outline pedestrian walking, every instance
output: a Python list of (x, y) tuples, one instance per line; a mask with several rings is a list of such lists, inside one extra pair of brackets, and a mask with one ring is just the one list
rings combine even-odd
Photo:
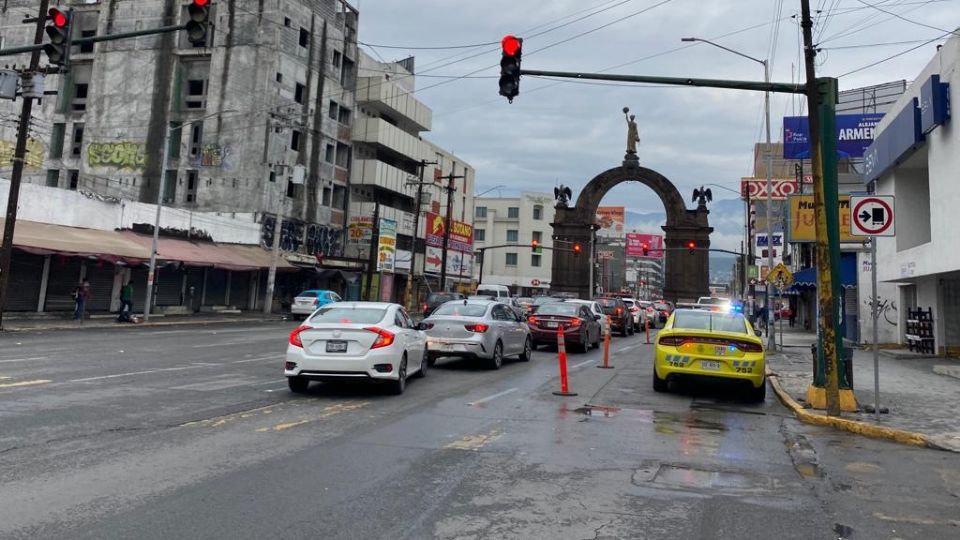
[(789, 308), (790, 312), (789, 313), (789, 325), (792, 329), (795, 325), (796, 315), (796, 310), (792, 308)]
[(133, 306), (133, 288), (131, 282), (127, 281), (120, 290), (120, 312), (117, 321), (120, 322), (133, 322), (132, 316)]
[(72, 294), (75, 301), (75, 310), (73, 316), (73, 320), (83, 320), (85, 316), (85, 307), (90, 297), (90, 289), (88, 281), (84, 280), (75, 288)]

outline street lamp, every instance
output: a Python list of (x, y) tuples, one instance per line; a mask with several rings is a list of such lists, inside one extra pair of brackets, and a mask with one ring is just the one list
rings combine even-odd
[(748, 261), (752, 260), (752, 245), (750, 241), (750, 221), (749, 210), (750, 206), (749, 191), (740, 192), (731, 188), (715, 183), (708, 183), (708, 185), (729, 191), (738, 195), (744, 200), (744, 239), (741, 248), (741, 253), (745, 252), (743, 248), (745, 245), (747, 255), (741, 255), (742, 290), (741, 291), (745, 300), (747, 297), (748, 283), (749, 279), (747, 273), (746, 267)]
[[(766, 195), (767, 204), (766, 213), (766, 229), (768, 246), (767, 251), (768, 272), (773, 268), (772, 232), (772, 170), (771, 137), (770, 110), (770, 91), (764, 91), (765, 105), (766, 155), (766, 170), (767, 174)], [(708, 40), (694, 37), (684, 37), (682, 42), (700, 42), (705, 43), (761, 64), (764, 69), (764, 82), (769, 84), (769, 62), (745, 54)], [(772, 285), (766, 281), (766, 297), (768, 340), (768, 350), (776, 350), (776, 343), (774, 335), (769, 330), (773, 325), (773, 310), (771, 309)]]

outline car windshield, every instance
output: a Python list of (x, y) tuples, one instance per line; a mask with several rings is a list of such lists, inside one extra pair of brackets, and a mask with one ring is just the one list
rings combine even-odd
[(451, 302), (443, 305), (434, 311), (433, 315), (442, 316), (482, 317), (485, 313), (488, 305), (475, 303)]
[(374, 324), (379, 322), (384, 318), (386, 311), (386, 307), (352, 307), (348, 305), (335, 304), (325, 308), (322, 308), (308, 320), (312, 323), (331, 323), (354, 324)]
[(639, 303), (640, 307), (646, 308), (651, 307), (652, 304), (650, 302), (646, 301), (640, 301)]
[(459, 298), (459, 295), (452, 293), (433, 293), (428, 296), (427, 303), (438, 304), (457, 299)]
[(653, 303), (655, 309), (660, 310), (667, 310), (670, 308), (666, 304), (657, 302), (659, 303)]
[(309, 297), (310, 298), (314, 298), (319, 296), (317, 291), (304, 291), (297, 295), (297, 297), (305, 298)]
[(688, 311), (680, 311), (676, 312), (673, 326), (674, 329), (683, 329), (717, 331), (729, 332), (747, 334), (747, 330), (745, 321), (742, 315), (734, 314), (728, 314), (706, 311), (701, 311), (692, 310)]
[(704, 297), (699, 299), (698, 304), (716, 305), (720, 305), (724, 304), (729, 303), (729, 300), (721, 298), (708, 297)]
[(613, 308), (618, 306), (618, 301), (615, 299), (606, 298), (602, 298), (597, 300), (600, 305), (605, 308)]
[(533, 300), (533, 304), (536, 306), (541, 306), (548, 303), (558, 302), (560, 299), (552, 297), (538, 297)]
[(634, 302), (633, 300), (628, 300), (624, 299), (623, 301), (625, 305), (629, 308), (629, 307), (633, 307), (635, 303)]
[(564, 303), (550, 303), (542, 306), (536, 311), (537, 315), (553, 315), (576, 316), (578, 312), (579, 306), (574, 304)]

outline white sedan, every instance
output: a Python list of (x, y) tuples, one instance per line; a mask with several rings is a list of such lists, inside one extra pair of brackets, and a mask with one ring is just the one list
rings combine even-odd
[(392, 393), (401, 394), (405, 388), (407, 376), (413, 374), (424, 377), (428, 366), (425, 361), (426, 335), (415, 326), (402, 306), (390, 303), (366, 302), (338, 302), (322, 307), (301, 325), (290, 333), (285, 365), (285, 374), (291, 391), (298, 393), (305, 392), (311, 380), (326, 381), (362, 380), (387, 382)]

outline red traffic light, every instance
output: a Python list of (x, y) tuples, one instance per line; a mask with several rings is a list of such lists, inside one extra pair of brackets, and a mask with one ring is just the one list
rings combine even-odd
[(193, 0), (193, 4), (197, 6), (203, 7), (209, 4), (209, 0)]
[(577, 243), (575, 243), (573, 247), (574, 252), (577, 254), (579, 254), (580, 253), (582, 249), (581, 244)]
[(535, 239), (531, 241), (531, 246), (534, 250), (535, 249), (537, 248), (539, 244), (538, 240), (535, 240)]
[(691, 241), (687, 243), (687, 248), (691, 250), (694, 250), (696, 247), (696, 243), (693, 241)]
[(521, 40), (512, 35), (508, 35), (503, 38), (501, 42), (503, 53), (509, 56), (514, 56), (520, 51), (521, 47)]
[(50, 8), (48, 12), (48, 19), (52, 22), (55, 27), (60, 28), (66, 28), (68, 21), (68, 16), (63, 12), (55, 8)]

